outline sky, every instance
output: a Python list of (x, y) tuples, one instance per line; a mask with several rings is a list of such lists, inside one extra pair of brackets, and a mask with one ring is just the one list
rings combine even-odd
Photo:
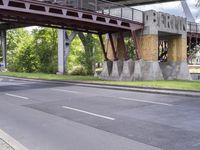
[[(184, 12), (182, 8), (181, 3), (182, 2), (179, 1), (175, 2), (171, 2), (159, 4), (147, 5), (134, 7), (137, 9), (144, 10), (152, 10), (152, 9), (157, 11), (164, 12), (178, 16), (185, 17)], [(196, 6), (196, 0), (186, 0), (189, 6), (194, 18), (196, 19), (196, 22), (200, 23), (200, 6), (198, 9)]]

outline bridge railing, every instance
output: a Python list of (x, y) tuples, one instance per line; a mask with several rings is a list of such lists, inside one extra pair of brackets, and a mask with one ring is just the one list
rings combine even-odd
[(126, 19), (137, 22), (143, 23), (143, 12), (139, 10), (122, 5), (111, 2), (104, 0), (33, 0), (42, 2), (51, 3), (59, 5), (66, 6), (83, 10), (96, 12), (99, 13), (121, 18)]
[(200, 24), (193, 22), (188, 22), (187, 25), (187, 31), (193, 33), (200, 33)]

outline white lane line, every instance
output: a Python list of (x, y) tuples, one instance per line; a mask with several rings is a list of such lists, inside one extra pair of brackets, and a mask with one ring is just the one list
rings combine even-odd
[(81, 92), (68, 90), (61, 89), (57, 89), (53, 88), (55, 89), (50, 89), (56, 91), (65, 92), (77, 94)]
[(29, 100), (29, 98), (27, 97), (25, 97), (17, 95), (6, 93), (4, 94), (11, 97), (19, 98), (22, 99)]
[(145, 103), (155, 104), (159, 105), (170, 106), (174, 106), (172, 104), (159, 102), (150, 101), (137, 99), (128, 98), (124, 97), (120, 97), (120, 99), (124, 100), (133, 101)]
[(70, 107), (64, 106), (62, 106), (62, 108), (71, 110), (83, 113), (94, 116), (102, 118), (109, 120), (115, 121), (114, 120), (116, 119), (114, 118), (102, 115), (97, 114), (90, 112), (89, 112), (82, 110)]

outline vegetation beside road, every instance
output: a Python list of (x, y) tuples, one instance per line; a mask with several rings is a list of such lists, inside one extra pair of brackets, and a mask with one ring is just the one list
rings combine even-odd
[(174, 89), (189, 90), (195, 90), (200, 91), (200, 81), (179, 81), (181, 80), (173, 81), (108, 81), (102, 80), (97, 77), (89, 76), (78, 76), (60, 75), (53, 74), (37, 73), (25, 73), (7, 72), (0, 72), (0, 76), (8, 76), (24, 78), (39, 79), (51, 80), (66, 81), (78, 81), (90, 83), (106, 84), (111, 85), (116, 85), (135, 86), (143, 87), (160, 88)]

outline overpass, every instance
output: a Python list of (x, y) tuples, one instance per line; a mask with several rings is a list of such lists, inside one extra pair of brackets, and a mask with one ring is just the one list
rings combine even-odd
[[(68, 29), (76, 31), (86, 32), (98, 34), (102, 47), (103, 52), (105, 59), (103, 70), (101, 77), (108, 80), (152, 80), (175, 79), (190, 79), (186, 61), (187, 35), (195, 36), (198, 44), (199, 30), (199, 25), (192, 23), (187, 23), (185, 18), (178, 17), (164, 13), (149, 11), (144, 12), (121, 5), (122, 1), (118, 1), (120, 4), (115, 3), (102, 0), (75, 0), (74, 1), (68, 0), (0, 0), (0, 9), (1, 33), (3, 49), (5, 49), (5, 43), (6, 32), (2, 29), (7, 29), (33, 25), (63, 29)], [(71, 40), (74, 37), (75, 33), (68, 37), (65, 31), (59, 29), (59, 70), (62, 74), (65, 70), (65, 63), (68, 53)], [(124, 39), (124, 34), (130, 35), (134, 42), (136, 47), (137, 60), (133, 62), (128, 56), (128, 51), (125, 46)], [(147, 1), (149, 0), (142, 0), (130, 5), (160, 2), (159, 0)], [(107, 39), (105, 44), (102, 37), (103, 34), (108, 34)], [(6, 53), (4, 50), (4, 61), (6, 62)], [(124, 1), (126, 5), (129, 5), (128, 1)]]

